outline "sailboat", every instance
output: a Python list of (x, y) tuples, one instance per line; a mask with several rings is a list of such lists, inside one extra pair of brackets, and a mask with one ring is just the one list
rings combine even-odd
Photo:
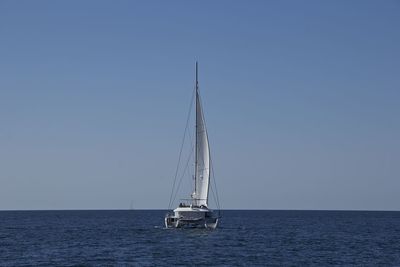
[(165, 217), (165, 228), (178, 228), (185, 227), (216, 229), (219, 219), (208, 206), (210, 183), (210, 170), (211, 164), (210, 151), (208, 137), (203, 113), (199, 94), (198, 77), (198, 64), (196, 61), (195, 104), (195, 127), (196, 131), (195, 136), (194, 153), (195, 151), (194, 162), (195, 166), (194, 171), (194, 190), (189, 199), (184, 200), (187, 202), (181, 202), (177, 208), (167, 213)]

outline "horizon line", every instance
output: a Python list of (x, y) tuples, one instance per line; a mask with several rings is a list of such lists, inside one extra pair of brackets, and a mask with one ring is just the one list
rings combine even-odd
[[(242, 209), (244, 208), (237, 209), (233, 209), (227, 208), (229, 209), (220, 209), (222, 211), (329, 211), (336, 212), (334, 211), (353, 212), (400, 212), (400, 210), (389, 210), (391, 209), (386, 210), (382, 209), (383, 210), (373, 209)], [(29, 212), (30, 211), (168, 211), (172, 209), (147, 208), (140, 208), (138, 209), (0, 209), (0, 212), (21, 211), (21, 212), (25, 211)], [(217, 211), (218, 209), (212, 209)]]

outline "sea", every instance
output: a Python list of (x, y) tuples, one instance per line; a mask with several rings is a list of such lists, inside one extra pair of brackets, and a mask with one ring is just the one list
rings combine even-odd
[(223, 210), (218, 228), (214, 230), (198, 229), (164, 229), (165, 210), (100, 210), (93, 211), (83, 210), (81, 211), (0, 211), (0, 266), (400, 266), (400, 212), (354, 211), (305, 211), (251, 210)]

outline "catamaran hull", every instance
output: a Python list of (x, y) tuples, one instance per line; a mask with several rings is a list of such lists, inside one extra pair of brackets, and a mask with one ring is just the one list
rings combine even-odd
[(168, 228), (199, 228), (214, 229), (217, 227), (218, 223), (218, 218), (209, 218), (193, 220), (180, 219), (172, 217), (166, 217), (165, 220), (165, 227)]

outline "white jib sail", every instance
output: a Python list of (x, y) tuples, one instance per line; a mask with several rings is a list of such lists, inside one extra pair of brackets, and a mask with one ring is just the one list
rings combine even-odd
[(206, 130), (204, 118), (198, 93), (196, 89), (196, 148), (196, 154), (195, 183), (195, 191), (194, 197), (198, 206), (204, 205), (207, 206), (208, 204), (208, 195), (210, 175), (210, 155), (208, 138)]

